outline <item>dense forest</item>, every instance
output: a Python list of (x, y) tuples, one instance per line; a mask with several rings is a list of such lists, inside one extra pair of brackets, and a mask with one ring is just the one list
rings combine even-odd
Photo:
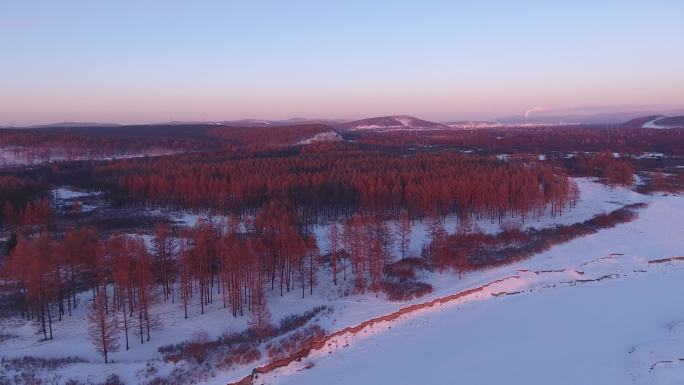
[(223, 207), (238, 212), (256, 209), (271, 201), (289, 202), (308, 215), (343, 213), (348, 216), (356, 212), (368, 212), (380, 215), (396, 215), (404, 209), (413, 217), (422, 217), (434, 213), (441, 215), (454, 214), (461, 216), (501, 217), (507, 214), (540, 215), (548, 205), (555, 214), (564, 209), (575, 193), (571, 184), (561, 171), (547, 165), (504, 162), (445, 151), (436, 152), (402, 153), (357, 148), (349, 145), (324, 144), (277, 153), (262, 154), (252, 157), (233, 157), (222, 154), (208, 154), (168, 157), (153, 160), (137, 159), (113, 161), (96, 169), (96, 176), (115, 185), (115, 192), (159, 204)]

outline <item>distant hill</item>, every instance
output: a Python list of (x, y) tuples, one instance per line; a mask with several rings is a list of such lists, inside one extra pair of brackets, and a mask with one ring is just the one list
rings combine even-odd
[(112, 123), (108, 123), (86, 122), (57, 122), (41, 125), (37, 125), (26, 127), (27, 128), (66, 128), (87, 127), (116, 127), (120, 124)]
[(622, 108), (596, 107), (598, 108), (578, 109), (555, 109), (534, 111), (530, 110), (528, 115), (524, 114), (496, 119), (494, 121), (508, 125), (541, 124), (558, 125), (573, 124), (598, 125), (621, 125), (627, 122), (648, 117), (655, 117), (677, 116), (682, 115), (684, 111), (676, 109), (672, 109), (666, 110), (658, 108)]
[(684, 128), (684, 116), (674, 116), (653, 115), (636, 118), (628, 121), (622, 124), (621, 127), (626, 128), (640, 128), (661, 129)]
[(306, 125), (324, 125), (340, 131), (372, 131), (431, 130), (475, 129), (505, 127), (524, 127), (570, 125), (576, 124), (589, 125), (605, 125), (636, 128), (663, 128), (684, 127), (684, 111), (673, 110), (671, 111), (634, 111), (586, 113), (577, 113), (557, 111), (537, 111), (528, 116), (520, 115), (488, 120), (467, 120), (436, 122), (426, 120), (407, 115), (398, 115), (374, 117), (351, 121), (347, 119), (311, 119), (298, 117), (280, 120), (256, 119), (245, 119), (218, 121), (177, 121), (141, 124), (126, 124), (87, 122), (61, 122), (23, 127), (0, 127), (1, 128), (21, 128), (43, 130), (61, 129), (67, 131), (89, 133), (93, 131), (114, 134), (131, 133), (139, 128), (149, 132), (157, 130), (186, 131), (191, 128), (200, 131), (216, 127), (240, 127), (244, 128), (255, 127), (272, 127)]
[(663, 118), (665, 117), (661, 115), (647, 115), (649, 116), (644, 116), (635, 118), (627, 121), (620, 126), (623, 128), (641, 128), (647, 123), (651, 121)]
[(655, 122), (656, 125), (668, 127), (683, 127), (684, 129), (684, 116), (676, 116), (674, 117), (667, 117), (660, 119)]
[(487, 128), (500, 127), (504, 124), (498, 122), (484, 121), (449, 121), (440, 123), (444, 125), (454, 129), (468, 129)]
[(139, 127), (162, 126), (170, 127), (177, 126), (220, 126), (245, 127), (262, 127), (281, 126), (296, 125), (321, 124), (335, 126), (348, 122), (350, 120), (340, 119), (319, 119), (292, 118), (281, 120), (251, 119), (244, 119), (221, 121), (174, 121), (151, 123), (141, 123), (125, 124), (109, 123), (87, 122), (60, 122), (38, 125), (33, 125), (20, 127), (0, 126), (0, 128), (17, 128), (40, 129), (63, 128), (75, 129), (78, 128), (88, 128), (133, 127)]
[(223, 121), (216, 124), (239, 127), (264, 127), (309, 124), (321, 124), (335, 126), (342, 124), (349, 120), (337, 119), (318, 119), (296, 118), (289, 118), (291, 119), (279, 120), (244, 119), (239, 120)]
[(451, 128), (443, 124), (428, 121), (405, 115), (399, 115), (395, 116), (390, 116), (369, 118), (350, 122), (339, 125), (339, 128), (350, 131), (363, 130), (390, 131), (399, 130), (438, 130), (447, 129)]

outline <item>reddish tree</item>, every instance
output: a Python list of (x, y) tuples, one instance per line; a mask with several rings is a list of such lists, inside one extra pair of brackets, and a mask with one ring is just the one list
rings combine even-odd
[(339, 250), (341, 246), (341, 239), (338, 226), (336, 222), (334, 222), (329, 226), (328, 236), (328, 240), (330, 256), (330, 263), (333, 283), (337, 286), (337, 276), (338, 254)]
[(29, 227), (39, 226), (44, 230), (48, 228), (52, 224), (53, 218), (53, 213), (49, 202), (46, 198), (41, 199), (29, 203), (24, 210), (22, 217), (22, 225)]
[(470, 267), (470, 263), (469, 258), (465, 251), (463, 250), (459, 250), (456, 255), (456, 262), (455, 260), (457, 270), (459, 275), (459, 278), (462, 278), (463, 273), (467, 271)]
[(134, 278), (134, 285), (136, 293), (137, 317), (138, 326), (137, 335), (138, 333), (142, 344), (144, 337), (146, 341), (150, 341), (150, 331), (156, 324), (156, 319), (150, 313), (150, 307), (155, 301), (155, 291), (153, 285), (152, 264), (151, 257), (147, 250), (144, 240), (140, 238), (136, 238), (131, 241), (129, 252), (133, 252), (135, 260)]
[(60, 249), (62, 259), (65, 272), (65, 277), (67, 284), (67, 305), (70, 316), (73, 308), (77, 307), (76, 295), (79, 283), (86, 281), (92, 286), (97, 286), (95, 281), (88, 282), (86, 275), (96, 281), (96, 261), (101, 252), (101, 244), (95, 228), (84, 227), (79, 229), (69, 229), (66, 233)]
[(447, 234), (442, 221), (435, 213), (428, 218), (426, 224), (427, 232), (431, 239), (431, 242), (428, 251), (429, 255), (432, 259), (439, 270), (443, 271), (446, 266), (447, 242), (446, 243)]
[(45, 339), (53, 339), (52, 318), (51, 308), (54, 302), (58, 300), (60, 282), (59, 265), (54, 241), (47, 235), (41, 233), (35, 239), (20, 238), (10, 257), (8, 269), (8, 275), (17, 281), (17, 291), (24, 300), (26, 317), (30, 317), (31, 312), (37, 316), (39, 327), (43, 334)]
[(190, 240), (184, 237), (181, 241), (179, 260), (179, 287), (184, 313), (184, 318), (188, 319), (188, 306), (192, 298), (193, 288), (192, 274), (193, 272), (193, 259), (192, 248)]
[(351, 268), (355, 283), (355, 289), (363, 295), (366, 285), (365, 273), (366, 251), (365, 241), (367, 240), (364, 231), (364, 223), (362, 217), (357, 214), (352, 217), (347, 219), (344, 224), (344, 240), (345, 250), (351, 262)]
[(106, 363), (108, 363), (108, 355), (109, 353), (118, 351), (119, 347), (118, 336), (119, 330), (117, 320), (113, 312), (108, 314), (106, 307), (106, 297), (101, 292), (96, 295), (88, 315), (88, 333), (97, 351), (102, 354)]
[(176, 240), (173, 235), (171, 226), (167, 223), (159, 223), (154, 230), (153, 248), (155, 259), (155, 266), (158, 274), (161, 278), (164, 297), (164, 301), (170, 298), (174, 303), (174, 284), (176, 269), (176, 263), (174, 254), (176, 249)]
[(3, 207), (3, 218), (4, 222), (7, 226), (11, 227), (17, 224), (17, 220), (16, 213), (14, 207), (10, 201), (5, 201)]
[(116, 308), (121, 311), (122, 317), (122, 323), (125, 339), (125, 349), (129, 350), (129, 339), (128, 334), (130, 318), (134, 308), (134, 286), (133, 282), (134, 278), (133, 270), (134, 262), (129, 251), (125, 236), (112, 237), (107, 241), (105, 249), (110, 258), (112, 269), (112, 277), (115, 294), (113, 297), (116, 302)]
[(667, 185), (667, 180), (665, 175), (663, 172), (659, 171), (652, 174), (651, 179), (649, 185), (652, 189), (657, 190), (664, 190)]
[(248, 322), (249, 327), (256, 335), (260, 342), (271, 335), (273, 328), (271, 314), (268, 308), (265, 297), (260, 293), (261, 289), (257, 289), (252, 297), (251, 312), (251, 316)]
[(404, 211), (400, 214), (398, 223), (396, 228), (397, 234), (399, 241), (399, 245), (401, 254), (401, 258), (404, 259), (409, 249), (412, 229), (411, 220), (407, 212)]
[(315, 237), (311, 236), (305, 239), (306, 251), (305, 262), (308, 268), (308, 279), (310, 295), (314, 294), (313, 293), (313, 287), (316, 283), (316, 272), (318, 271), (319, 261), (320, 256)]
[(204, 314), (204, 306), (213, 302), (213, 291), (214, 277), (216, 272), (215, 267), (217, 266), (218, 232), (211, 222), (201, 221), (189, 232), (191, 244), (189, 250), (192, 261), (192, 276), (196, 282), (201, 309), (201, 314)]

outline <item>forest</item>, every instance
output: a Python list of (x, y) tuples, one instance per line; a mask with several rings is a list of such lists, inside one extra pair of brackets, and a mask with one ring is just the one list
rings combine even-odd
[[(195, 341), (159, 350), (168, 360), (206, 356), (205, 350), (231, 345), (231, 366), (260, 359), (260, 342), (271, 344), (265, 354), (274, 359), (288, 355), (304, 342), (324, 336), (326, 331), (302, 321), (297, 332), (276, 344), (275, 337), (297, 329), (275, 323), (267, 304), (275, 297), (311, 298), (319, 290), (333, 286), (336, 297), (370, 295), (390, 301), (406, 301), (426, 295), (433, 290), (425, 274), (452, 274), (454, 280), (466, 273), (520, 260), (556, 244), (634, 219), (639, 206), (627, 207), (573, 224), (537, 230), (510, 223), (511, 217), (525, 222), (559, 217), (572, 210), (582, 194), (573, 178), (589, 177), (610, 187), (638, 185), (644, 191), (681, 191), (684, 173), (677, 165), (682, 155), (682, 130), (661, 131), (594, 127), (548, 127), (534, 133), (522, 128), (386, 133), (339, 132), (339, 140), (306, 142), (308, 138), (336, 129), (320, 124), (276, 127), (230, 127), (201, 125), (15, 130), (0, 130), (0, 145), (29, 157), (0, 169), (0, 315), (32, 321), (45, 342), (59, 335), (58, 325), (80, 308), (87, 307), (88, 336), (106, 363), (113, 354), (150, 341), (163, 324), (163, 317), (155, 309), (162, 304), (171, 304), (184, 319), (202, 317), (207, 307), (218, 305), (225, 309), (226, 319), (247, 319), (248, 333), (213, 341), (204, 336)], [(58, 204), (54, 190), (67, 186), (86, 196), (90, 190), (98, 193), (89, 200)], [(154, 213), (173, 211), (199, 216), (193, 224), (183, 224)], [(418, 223), (425, 228), (425, 242), (417, 253), (409, 251)], [(481, 222), (497, 224), (502, 231), (489, 233), (479, 227)], [(113, 225), (114, 217), (131, 218), (122, 225)], [(455, 218), (455, 228), (447, 228), (448, 218)]]

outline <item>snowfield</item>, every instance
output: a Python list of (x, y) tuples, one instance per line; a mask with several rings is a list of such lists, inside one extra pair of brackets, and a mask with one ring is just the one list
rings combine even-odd
[[(617, 271), (633, 262), (637, 263), (618, 277), (590, 283), (559, 283), (553, 285), (530, 282), (524, 293), (453, 305), (407, 318), (370, 337), (345, 342), (352, 344), (347, 348), (334, 350), (334, 355), (321, 352), (296, 367), (266, 375), (259, 379), (259, 383), (278, 384), (440, 384), (459, 383), (472, 385), (499, 384), (541, 385), (552, 384), (680, 384), (684, 382), (684, 364), (678, 361), (684, 354), (684, 305), (671, 296), (684, 290), (684, 262), (648, 268), (644, 262), (617, 259), (598, 263), (601, 268), (608, 264)], [(633, 272), (634, 268), (645, 268), (646, 272)], [(300, 370), (312, 364), (312, 368)]]
[(674, 127), (665, 125), (658, 124), (659, 121), (667, 119), (669, 117), (664, 116), (660, 116), (647, 122), (642, 125), (642, 128), (649, 129), (671, 129)]
[(338, 141), (342, 141), (342, 137), (337, 133), (333, 131), (329, 131), (316, 134), (312, 137), (301, 141), (296, 144), (303, 145), (307, 145), (312, 143), (323, 142)]
[[(452, 273), (425, 273), (420, 279), (433, 285), (434, 293), (408, 302), (389, 302), (381, 295), (341, 295), (347, 286), (332, 286), (327, 271), (322, 271), (313, 295), (303, 298), (297, 289), (281, 297), (273, 293), (268, 302), (274, 321), (325, 304), (334, 309), (314, 320), (329, 333), (414, 305), (482, 286), (481, 292), (368, 328), (358, 333), (341, 336), (331, 345), (300, 362), (258, 377), (258, 383), (273, 384), (367, 383), (428, 384), (460, 383), (473, 384), (550, 384), (616, 383), (663, 384), (684, 383), (684, 364), (677, 361), (684, 353), (684, 305), (671, 294), (684, 291), (684, 262), (648, 264), (652, 260), (684, 255), (684, 197), (663, 195), (645, 196), (623, 188), (609, 188), (588, 179), (576, 179), (583, 195), (575, 208), (559, 217), (525, 221), (524, 227), (543, 227), (579, 222), (634, 202), (650, 203), (635, 221), (557, 246), (520, 263), (469, 273), (460, 279)], [(218, 299), (200, 315), (198, 304), (193, 304), (186, 321), (179, 303), (160, 303), (151, 310), (161, 320), (161, 327), (152, 333), (152, 341), (141, 344), (131, 332), (131, 350), (111, 354), (114, 363), (105, 365), (88, 339), (85, 324), (85, 307), (92, 294), (83, 292), (76, 315), (54, 324), (55, 340), (40, 343), (35, 326), (17, 318), (0, 321), (1, 331), (13, 337), (0, 343), (0, 357), (59, 357), (72, 354), (88, 361), (60, 368), (48, 374), (59, 376), (61, 383), (70, 378), (101, 383), (111, 372), (120, 375), (126, 384), (145, 383), (150, 365), (160, 375), (170, 372), (177, 364), (161, 362), (157, 347), (184, 341), (201, 329), (213, 337), (228, 332), (244, 330), (249, 316), (233, 318)], [(206, 384), (224, 384), (241, 379), (266, 362), (265, 357), (259, 362), (209, 374), (211, 378), (201, 380)], [(410, 252), (416, 256), (426, 238), (421, 222), (415, 224)], [(490, 233), (499, 231), (499, 224), (485, 221), (477, 224)], [(186, 215), (181, 220), (193, 223), (198, 216)], [(455, 221), (445, 225), (450, 234), (455, 230)], [(324, 238), (326, 231), (320, 226), (315, 233)], [(318, 239), (322, 251), (326, 251), (325, 239)], [(602, 281), (590, 281), (606, 276)]]
[[(259, 383), (307, 384), (312, 383), (364, 384), (368, 383), (427, 384), (461, 383), (474, 384), (506, 383), (510, 384), (587, 383), (616, 384), (684, 384), (684, 364), (677, 370), (678, 359), (684, 356), (684, 339), (677, 330), (684, 330), (684, 326), (668, 327), (684, 322), (684, 304), (671, 298), (684, 291), (684, 261), (653, 265), (648, 261), (684, 255), (684, 197), (659, 195), (652, 202), (635, 221), (557, 246), (521, 263), (471, 274), (460, 280), (438, 281), (434, 297), (504, 279), (483, 292), (464, 297), (453, 304), (418, 312), (395, 321), (377, 325), (356, 335), (348, 335), (328, 350), (314, 352), (310, 359), (260, 377)], [(530, 291), (517, 297), (497, 294)], [(582, 280), (592, 280), (607, 277), (600, 281), (581, 284)], [(656, 362), (670, 360), (675, 362), (658, 364), (651, 369)], [(314, 368), (301, 370), (312, 363)]]
[(170, 155), (178, 152), (176, 151), (162, 148), (150, 149), (140, 153), (125, 153), (102, 155), (93, 155), (77, 153), (72, 153), (60, 148), (33, 148), (13, 146), (0, 147), (0, 168), (10, 168), (44, 164), (45, 163), (55, 163), (67, 161), (92, 160), (106, 160)]

